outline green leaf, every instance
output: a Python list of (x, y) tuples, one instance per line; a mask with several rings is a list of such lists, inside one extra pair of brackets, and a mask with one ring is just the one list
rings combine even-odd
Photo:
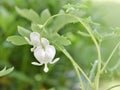
[(46, 23), (44, 22), (47, 21), (48, 18), (52, 16), (51, 15), (48, 9), (44, 9), (46, 10), (42, 11), (41, 15), (42, 23)]
[(36, 24), (32, 23), (31, 28), (33, 32), (37, 32), (41, 33), (42, 29), (40, 29), (40, 27)]
[(14, 67), (10, 68), (6, 70), (6, 67), (4, 67), (4, 69), (0, 71), (0, 77), (8, 74), (13, 71)]
[(16, 10), (18, 13), (19, 14), (23, 17), (35, 23), (41, 23), (41, 20), (39, 16), (34, 10), (30, 9), (21, 9), (17, 7), (16, 6)]
[(63, 27), (67, 24), (71, 23), (75, 23), (79, 21), (74, 18), (70, 16), (67, 15), (65, 16), (66, 15), (62, 16), (64, 15), (56, 17), (54, 21), (53, 22), (53, 23), (51, 27), (53, 31), (53, 32), (57, 32)]
[(17, 35), (13, 35), (15, 36), (9, 36), (7, 39), (8, 42), (10, 42), (15, 45), (21, 45), (28, 44), (26, 40), (22, 37)]
[(115, 36), (118, 36), (119, 38), (120, 34), (120, 27), (116, 27), (115, 29), (114, 27), (114, 32), (113, 32)]
[(21, 36), (25, 37), (29, 37), (31, 32), (31, 31), (24, 28), (20, 26), (18, 26), (18, 31)]
[(94, 25), (99, 26), (100, 24), (93, 21), (91, 16), (87, 17), (89, 18), (83, 19), (90, 24)]
[(90, 37), (90, 35), (86, 33), (79, 30), (78, 33), (79, 34), (86, 37)]
[(60, 35), (56, 33), (57, 34), (53, 34), (52, 37), (52, 39), (51, 39), (53, 43), (57, 44), (58, 46), (63, 48), (63, 46), (66, 46), (71, 44), (71, 43), (66, 37), (60, 36)]

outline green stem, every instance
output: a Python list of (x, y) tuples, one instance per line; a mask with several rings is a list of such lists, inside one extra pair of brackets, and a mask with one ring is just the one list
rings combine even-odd
[[(96, 47), (98, 54), (98, 68), (97, 73), (95, 79), (95, 84), (96, 88), (95, 86), (96, 90), (98, 90), (99, 86), (99, 82), (101, 67), (101, 54), (99, 45), (96, 40), (92, 32), (92, 30), (88, 24), (87, 25), (87, 21), (86, 23), (81, 19), (73, 15), (67, 14), (57, 14), (51, 17), (45, 22), (43, 26), (45, 27), (49, 21), (50, 20), (54, 18), (54, 17), (61, 16), (69, 16), (76, 19), (76, 20), (82, 24), (90, 35)], [(77, 66), (78, 68), (81, 72), (86, 78), (91, 85), (93, 85), (89, 82), (91, 82), (84, 72), (83, 71), (79, 66), (78, 64)], [(72, 56), (68, 57), (74, 64), (73, 60), (74, 62), (74, 60), (70, 57)], [(69, 56), (69, 54), (67, 55), (65, 54), (67, 53), (64, 53), (66, 56)]]
[(95, 86), (96, 90), (100, 89), (99, 88), (99, 81), (100, 77), (101, 65), (101, 60), (102, 62), (101, 57), (101, 53), (99, 45), (96, 40), (92, 32), (92, 30), (89, 25), (81, 20), (77, 17), (74, 17), (79, 20), (79, 21), (86, 29), (90, 35), (96, 47), (98, 54), (98, 68), (97, 73), (95, 79), (95, 84), (96, 88)]
[(99, 88), (99, 81), (100, 77), (101, 65), (101, 60), (102, 62), (101, 57), (101, 53), (99, 45), (96, 40), (93, 34), (92, 35), (92, 31), (90, 27), (88, 26), (90, 25), (85, 24), (87, 23), (81, 22), (82, 24), (86, 29), (90, 35), (96, 47), (98, 54), (98, 68), (97, 73), (95, 79), (95, 84), (96, 88), (95, 86), (96, 90), (100, 89)]
[(114, 48), (108, 58), (106, 62), (101, 70), (101, 74), (103, 72), (110, 61), (112, 57), (116, 51), (120, 44), (120, 40), (118, 43)]
[(77, 67), (74, 67), (76, 71), (78, 78), (80, 82), (81, 88), (83, 90), (85, 90), (83, 82), (79, 71)]
[(108, 90), (110, 90), (117, 87), (120, 87), (120, 83), (119, 85), (115, 85), (107, 89)]
[[(72, 63), (75, 69), (77, 74), (78, 74), (79, 79), (81, 78), (79, 73), (78, 73), (78, 69), (80, 71), (89, 83), (92, 87), (93, 86), (92, 82), (90, 80), (83, 70), (81, 68), (75, 61), (72, 57), (66, 50), (67, 49), (60, 48), (57, 44), (53, 43), (67, 56)], [(81, 79), (80, 81), (82, 81)]]

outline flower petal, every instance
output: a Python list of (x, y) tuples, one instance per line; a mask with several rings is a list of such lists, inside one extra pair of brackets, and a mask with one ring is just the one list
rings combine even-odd
[(49, 45), (49, 41), (45, 38), (41, 38), (42, 45), (45, 47)]
[(39, 46), (40, 44), (40, 34), (37, 32), (32, 32), (30, 35), (30, 39), (33, 46)]
[(39, 66), (43, 65), (43, 64), (36, 62), (32, 62), (31, 64)]
[(56, 51), (54, 47), (50, 45), (48, 45), (45, 49), (45, 60), (50, 61), (48, 62), (52, 61), (53, 57), (54, 58)]
[(52, 64), (53, 64), (57, 62), (57, 60), (58, 62), (60, 58), (58, 58), (54, 59), (54, 60), (49, 63)]
[(41, 63), (44, 61), (45, 57), (45, 53), (44, 49), (40, 46), (36, 47), (36, 49), (34, 51), (34, 55), (37, 60)]
[(45, 64), (44, 71), (44, 72), (48, 72), (49, 68), (48, 70), (47, 64)]

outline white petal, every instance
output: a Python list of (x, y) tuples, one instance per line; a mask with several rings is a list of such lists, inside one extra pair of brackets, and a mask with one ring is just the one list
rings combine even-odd
[(58, 62), (60, 58), (58, 58), (54, 59), (51, 63), (50, 61), (50, 64), (53, 64), (57, 62), (57, 60)]
[(40, 37), (40, 34), (37, 32), (31, 32), (30, 34), (30, 38), (32, 37), (36, 37), (34, 36), (39, 37)]
[(49, 45), (49, 41), (45, 38), (41, 38), (41, 41), (44, 47), (48, 46)]
[(31, 64), (39, 66), (43, 64), (36, 62), (32, 62)]
[(33, 32), (30, 34), (30, 38), (32, 45), (37, 46), (41, 45), (40, 44), (40, 34), (37, 32)]
[(56, 51), (54, 47), (50, 45), (48, 45), (45, 49), (45, 60), (49, 60), (49, 62), (52, 61), (53, 57), (54, 58)]
[(37, 60), (42, 63), (44, 61), (45, 57), (45, 53), (44, 49), (40, 46), (38, 48), (37, 46), (35, 50), (34, 51), (34, 55)]
[(44, 71), (44, 72), (48, 72), (49, 68), (48, 70), (47, 64), (45, 64)]

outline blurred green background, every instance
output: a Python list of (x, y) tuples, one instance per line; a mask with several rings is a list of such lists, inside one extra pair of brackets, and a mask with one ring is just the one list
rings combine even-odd
[[(53, 65), (49, 65), (50, 70), (47, 74), (43, 72), (43, 67), (38, 67), (31, 65), (31, 62), (35, 60), (32, 53), (30, 51), (30, 46), (26, 45), (22, 46), (15, 46), (11, 44), (6, 41), (6, 38), (11, 35), (18, 34), (17, 31), (17, 25), (22, 26), (28, 28), (30, 28), (30, 22), (19, 15), (17, 13), (14, 6), (18, 6), (20, 8), (26, 8), (30, 9), (31, 8), (40, 14), (41, 11), (47, 8), (49, 9), (52, 15), (58, 13), (60, 9), (62, 9), (64, 5), (69, 4), (67, 3), (73, 4), (77, 4), (78, 2), (83, 5), (87, 5), (87, 8), (82, 8), (79, 10), (80, 14), (79, 13), (80, 17), (88, 18), (90, 15), (94, 22), (96, 22), (100, 24), (99, 26), (95, 26), (92, 28), (95, 28), (99, 33), (101, 35), (107, 34), (112, 32), (114, 27), (120, 27), (120, 2), (117, 0), (82, 0), (84, 1), (78, 0), (0, 0), (0, 69), (1, 69), (5, 66), (9, 67), (14, 66), (15, 68), (13, 72), (6, 76), (0, 78), (0, 90), (54, 90), (79, 90), (79, 85), (78, 78), (77, 78), (72, 65), (66, 57), (59, 51), (57, 51), (57, 53), (56, 57), (60, 57), (60, 61)], [(66, 36), (72, 41), (71, 45), (66, 47), (66, 48), (70, 53), (79, 65), (84, 69), (86, 73), (89, 73), (90, 69), (91, 69), (92, 65), (97, 58), (96, 50), (92, 41), (88, 38), (81, 36), (76, 33), (76, 30), (80, 28), (80, 26), (82, 30), (82, 26), (75, 24), (74, 25), (70, 24), (64, 27), (60, 33), (65, 35)], [(99, 90), (103, 90), (108, 87), (112, 85), (120, 83), (120, 53), (119, 49), (118, 49), (111, 61), (105, 73), (102, 74), (101, 81), (101, 89)], [(110, 36), (102, 42), (101, 47), (103, 63), (107, 58), (114, 47), (118, 41), (118, 37), (113, 38)], [(116, 89), (112, 89), (115, 90), (120, 90), (120, 88)], [(74, 32), (74, 34), (72, 33), (70, 32)]]

